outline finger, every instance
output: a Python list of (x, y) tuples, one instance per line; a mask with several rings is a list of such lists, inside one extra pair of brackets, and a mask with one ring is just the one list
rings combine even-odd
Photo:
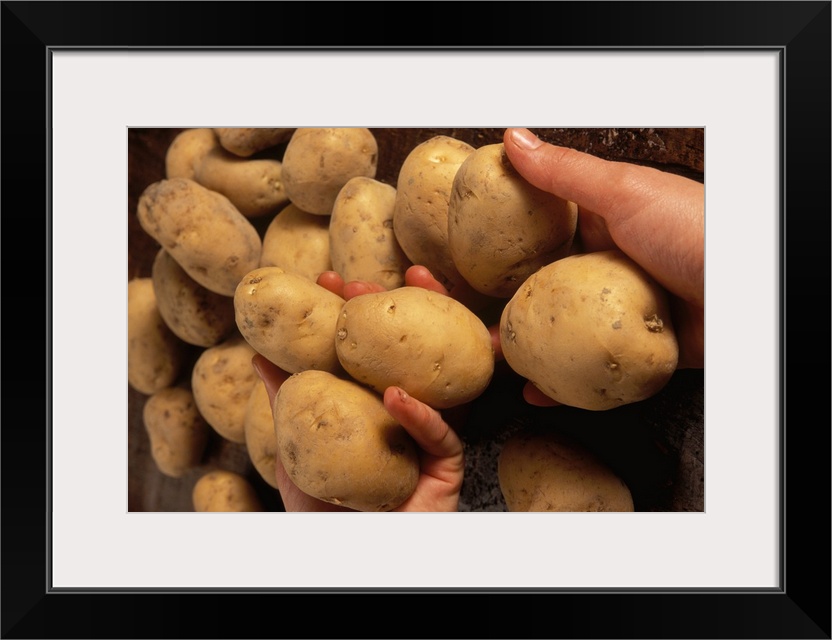
[(384, 395), (384, 403), (385, 407), (392, 417), (400, 423), (425, 453), (438, 459), (449, 459), (453, 461), (448, 468), (455, 471), (460, 470), (454, 459), (462, 456), (463, 450), (462, 442), (457, 435), (444, 420), (439, 412), (412, 397), (399, 387), (391, 386), (386, 389)]
[(500, 361), (504, 359), (504, 355), (502, 351), (500, 336), (500, 326), (498, 322), (488, 327), (491, 338), (492, 347), (494, 354), (495, 361)]
[(357, 296), (366, 294), (387, 291), (384, 287), (375, 283), (363, 281), (350, 281), (345, 284), (343, 288), (343, 297), (345, 300), (349, 300)]
[(317, 284), (343, 298), (344, 296), (344, 287), (345, 283), (342, 277), (336, 271), (325, 271), (320, 274), (316, 280)]
[(557, 406), (561, 404), (545, 394), (531, 382), (527, 382), (523, 390), (523, 396), (526, 402), (535, 406), (544, 407)]
[(255, 354), (252, 359), (252, 365), (259, 377), (263, 380), (268, 394), (270, 406), (274, 406), (275, 395), (280, 387), (291, 374), (284, 371), (260, 354)]
[(413, 265), (406, 270), (405, 275), (405, 285), (423, 288), (444, 295), (449, 295), (449, 291), (438, 281), (426, 267), (419, 265)]

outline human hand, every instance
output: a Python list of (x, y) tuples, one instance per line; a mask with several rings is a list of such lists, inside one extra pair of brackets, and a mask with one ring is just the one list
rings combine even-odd
[[(642, 267), (671, 294), (672, 315), (679, 344), (679, 368), (702, 368), (704, 364), (704, 184), (677, 175), (629, 163), (608, 161), (571, 149), (545, 143), (525, 128), (508, 128), (504, 135), (504, 146), (508, 158), (518, 173), (535, 187), (576, 203), (579, 209), (577, 241), (581, 251), (590, 252), (619, 248)], [(557, 404), (528, 382), (523, 395), (530, 404), (545, 405)]]
[[(439, 412), (414, 398), (398, 387), (388, 387), (383, 394), (384, 406), (394, 419), (402, 425), (419, 447), (420, 476), (413, 494), (394, 511), (440, 512), (457, 511), (464, 470), (464, 455), (462, 441)], [(349, 509), (324, 502), (304, 493), (292, 482), (278, 457), (275, 464), (276, 480), (286, 511), (351, 511)], [(318, 278), (318, 284), (347, 299), (366, 293), (385, 290), (377, 284), (359, 281), (345, 283), (336, 272), (326, 272)], [(259, 354), (254, 356), (252, 364), (264, 383), (269, 397), (270, 406), (274, 407), (274, 397), (281, 384), (290, 376)], [(408, 286), (421, 286), (445, 295), (449, 292), (423, 267), (411, 267), (405, 279)]]

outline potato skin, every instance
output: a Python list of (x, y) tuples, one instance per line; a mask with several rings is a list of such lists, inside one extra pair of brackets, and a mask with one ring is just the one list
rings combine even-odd
[(375, 178), (378, 159), (378, 145), (372, 133), (368, 128), (348, 127), (344, 128), (297, 128), (289, 141), (283, 156), (283, 183), (290, 201), (303, 210), (315, 215), (330, 215), (338, 193), (348, 180), (357, 176)]
[(511, 297), (528, 277), (540, 268), (569, 254), (577, 227), (577, 205), (536, 188), (519, 175), (508, 160), (503, 143), (482, 146), (468, 156), (456, 173), (449, 202), (448, 221), (448, 236), (449, 250), (455, 265), (466, 281), (480, 293), (502, 298)]
[(260, 512), (264, 511), (262, 503), (251, 483), (243, 476), (235, 472), (217, 469), (206, 473), (197, 480), (192, 491), (192, 498), (195, 512)]
[(326, 502), (362, 511), (388, 511), (396, 508), (414, 492), (419, 476), (419, 463), (416, 445), (401, 425), (396, 422), (385, 409), (381, 397), (352, 380), (342, 379), (326, 372), (308, 370), (292, 376), (283, 383), (276, 395), (274, 409), (274, 424), (280, 459), (289, 477), (303, 492)]
[(168, 326), (175, 335), (188, 344), (205, 347), (214, 346), (230, 335), (235, 328), (233, 301), (230, 297), (214, 293), (193, 280), (170, 255), (163, 247), (158, 251), (152, 267), (152, 281), (160, 314)]
[(569, 256), (542, 268), (525, 282), (504, 308), (500, 321), (500, 339), (505, 360), (514, 371), (530, 380), (544, 393), (559, 403), (589, 410), (605, 410), (646, 399), (661, 390), (670, 379), (678, 364), (678, 346), (671, 318), (667, 294), (646, 272), (619, 250)]
[(206, 188), (226, 196), (246, 218), (256, 218), (275, 212), (289, 202), (282, 180), (282, 163), (275, 159), (249, 159), (241, 158), (220, 147), (216, 147), (205, 154), (196, 166), (193, 179)]
[(295, 128), (250, 128), (239, 127), (235, 128), (214, 128), (213, 130), (223, 148), (236, 155), (245, 158), (289, 140), (294, 132)]
[(137, 214), (142, 228), (161, 245), (192, 278), (207, 289), (221, 295), (233, 296), (236, 286), (244, 275), (260, 263), (261, 239), (256, 229), (224, 195), (207, 189), (192, 180), (177, 178), (157, 182), (147, 187), (139, 199)]
[(265, 384), (261, 380), (254, 383), (247, 405), (244, 420), (244, 430), (246, 449), (252, 464), (265, 482), (274, 488), (278, 488), (275, 471), (275, 465), (277, 454), (277, 444), (274, 426), (273, 414)]
[(187, 347), (171, 330), (166, 324), (159, 311), (151, 278), (134, 278), (128, 282), (128, 384), (141, 393), (149, 395), (173, 384), (183, 370)]
[(470, 402), (486, 389), (494, 373), (494, 354), (488, 329), (478, 317), (461, 303), (449, 297), (419, 287), (405, 286), (391, 291), (361, 295), (350, 299), (343, 305), (336, 327), (336, 351), (344, 370), (357, 380), (382, 393), (388, 386), (399, 386), (415, 398), (437, 409), (448, 408)]
[(263, 267), (251, 271), (239, 282), (234, 299), (236, 324), (243, 337), (257, 352), (288, 373), (297, 373), (311, 368), (340, 374), (342, 370), (335, 349), (336, 324), (344, 299), (301, 275), (288, 272), (278, 267)]
[(398, 176), (393, 218), (394, 231), (401, 248), (412, 263), (422, 265), (429, 269), (434, 277), (448, 288), (463, 280), (453, 261), (448, 245), (448, 208), (454, 178), (462, 162), (476, 149), (469, 144), (448, 136), (439, 135), (422, 142), (412, 149), (401, 165)]
[(151, 444), (151, 455), (159, 471), (169, 477), (178, 478), (199, 465), (208, 441), (209, 427), (197, 408), (192, 392), (184, 387), (168, 387), (159, 390), (148, 398), (143, 408), (143, 422)]
[(339, 192), (332, 209), (329, 227), (332, 268), (342, 276), (346, 282), (360, 280), (378, 284), (388, 290), (402, 286), (405, 281), (404, 274), (411, 263), (400, 247), (393, 229), (393, 210), (396, 199), (396, 188), (371, 178), (360, 176), (350, 179)]
[(512, 435), (504, 442), (498, 458), (498, 481), (509, 512), (634, 512), (634, 505), (630, 489), (604, 462), (572, 438), (554, 430), (548, 431), (520, 431)]
[(314, 282), (322, 272), (332, 270), (330, 246), (329, 218), (307, 213), (293, 204), (289, 204), (280, 211), (269, 224), (264, 234), (259, 267), (276, 266), (288, 271), (299, 274)]
[(215, 346), (205, 349), (195, 363), (192, 371), (191, 384), (196, 405), (208, 424), (222, 437), (234, 443), (245, 443), (244, 422), (248, 401), (253, 387), (259, 379), (251, 364), (255, 352), (247, 342), (237, 333), (230, 338)]
[(196, 170), (204, 157), (213, 149), (217, 148), (220, 144), (212, 128), (193, 128), (187, 129), (176, 136), (168, 147), (165, 158), (166, 179), (180, 178), (195, 179)]

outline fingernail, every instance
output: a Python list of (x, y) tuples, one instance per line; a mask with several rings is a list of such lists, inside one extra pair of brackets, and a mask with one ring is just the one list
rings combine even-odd
[(407, 393), (402, 389), (398, 387), (398, 391), (400, 398), (401, 402), (407, 402), (409, 397)]
[(515, 145), (523, 149), (530, 150), (534, 150), (541, 146), (543, 142), (529, 130), (525, 128), (519, 128), (511, 130), (511, 138)]

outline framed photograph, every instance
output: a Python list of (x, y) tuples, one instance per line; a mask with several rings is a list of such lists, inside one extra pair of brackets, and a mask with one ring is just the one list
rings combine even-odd
[[(18, 356), (18, 346), (42, 343), (11, 336), (7, 357), (38, 371), (34, 378), (9, 368), (4, 399), (23, 397), (39, 417), (8, 411), (2, 432), (2, 636), (9, 638), (357, 636), (830, 638), (830, 482), (829, 379), (817, 354), (829, 354), (830, 134), (830, 2), (291, 3), (79, 3), (3, 2), (4, 167), (7, 245), (6, 282), (7, 328), (44, 317), (43, 350)], [(150, 242), (137, 263), (131, 247), (136, 158), (149, 162), (145, 177), (163, 174), (163, 153), (177, 132), (191, 127), (368, 126), (393, 150), (420, 132), (455, 131), (497, 142), (506, 127), (527, 126), (546, 140), (617, 160), (635, 161), (698, 179), (705, 184), (705, 371), (681, 376), (662, 402), (705, 423), (697, 459), (688, 464), (699, 497), (690, 500), (671, 487), (639, 491), (636, 513), (506, 513), (502, 505), (484, 509), (467, 493), (460, 514), (287, 513), (278, 507), (257, 513), (189, 514), (186, 493), (161, 495), (166, 485), (140, 486), (133, 460), (150, 445), (135, 439), (141, 400), (126, 384), (127, 280), (149, 270)], [(380, 599), (395, 603), (407, 625), (402, 632), (372, 630), (354, 608)], [(450, 630), (429, 608), (449, 605), (471, 604)], [(384, 27), (368, 32), (373, 11), (403, 27), (394, 39)], [(628, 438), (610, 429), (609, 452), (627, 460)], [(308, 629), (291, 618), (310, 608), (327, 610)], [(43, 243), (44, 259), (22, 251), (32, 237)], [(43, 314), (14, 307), (34, 299), (44, 303)], [(482, 408), (483, 414), (513, 411), (498, 403)], [(632, 422), (653, 420), (647, 406)], [(614, 136), (637, 141), (630, 150)]]

